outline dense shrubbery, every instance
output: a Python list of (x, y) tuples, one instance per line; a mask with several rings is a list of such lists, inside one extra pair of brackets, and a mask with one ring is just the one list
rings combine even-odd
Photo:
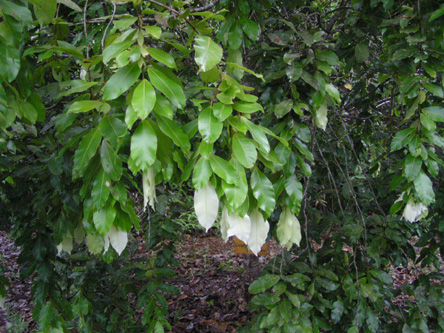
[[(423, 332), (444, 330), (444, 301), (439, 285), (443, 280), (438, 253), (443, 254), (444, 229), (441, 214), (442, 123), (444, 119), (442, 71), (444, 8), (433, 1), (248, 1), (134, 1), (130, 2), (9, 0), (0, 5), (0, 189), (2, 224), (11, 230), (21, 250), (22, 277), (34, 277), (35, 317), (42, 331), (69, 329), (115, 331), (119, 324), (126, 329), (161, 331), (170, 327), (165, 318), (168, 310), (163, 294), (176, 291), (162, 282), (174, 263), (173, 243), (183, 229), (192, 226), (190, 185), (194, 190), (194, 205), (198, 221), (208, 230), (218, 218), (222, 238), (236, 235), (256, 251), (271, 232), (286, 249), (251, 287), (253, 309), (261, 309), (251, 329), (278, 332), (350, 331), (388, 331)], [(401, 306), (394, 299), (401, 290), (394, 289), (388, 268), (409, 265), (434, 266), (401, 291), (414, 297)], [(142, 229), (148, 237), (147, 246), (157, 255), (142, 263), (131, 258), (132, 248), (125, 249), (132, 230)], [(136, 308), (145, 308), (140, 322), (132, 317)], [(134, 192), (143, 196), (143, 205), (134, 204)], [(140, 294), (134, 289), (144, 284)]]

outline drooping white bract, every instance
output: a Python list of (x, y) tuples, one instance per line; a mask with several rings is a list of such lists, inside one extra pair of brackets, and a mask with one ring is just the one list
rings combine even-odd
[(267, 237), (269, 230), (269, 225), (268, 221), (264, 220), (263, 216), (256, 207), (250, 215), (251, 229), (248, 241), (248, 246), (252, 252), (256, 255), (259, 253)]
[(414, 203), (414, 201), (413, 200), (409, 200), (403, 212), (403, 217), (408, 221), (412, 223), (415, 222), (419, 221), (427, 210), (427, 206), (422, 203), (423, 202)]
[(227, 242), (229, 237), (228, 236), (228, 231), (229, 227), (228, 222), (228, 211), (226, 207), (224, 207), (222, 211), (222, 214), (220, 222), (220, 227), (221, 235), (225, 242)]
[(195, 192), (194, 199), (194, 207), (197, 218), (199, 223), (208, 231), (214, 223), (218, 215), (219, 201), (215, 188), (211, 184), (207, 183), (207, 184), (197, 191)]
[(155, 210), (156, 193), (155, 180), (154, 170), (153, 167), (149, 167), (147, 171), (143, 173), (143, 196), (144, 202), (143, 206), (145, 211), (146, 208), (148, 204), (152, 207), (153, 210)]
[(5, 308), (5, 297), (0, 295), (0, 308)]
[(299, 245), (302, 237), (301, 232), (300, 224), (297, 218), (291, 211), (288, 207), (281, 213), (280, 219), (277, 228), (277, 235), (281, 245), (289, 250), (293, 244)]
[(234, 213), (230, 213), (227, 218), (227, 222), (229, 227), (227, 231), (227, 237), (235, 236), (242, 241), (247, 244), (248, 242), (251, 230), (251, 221), (249, 216), (245, 215), (243, 218), (238, 215)]
[(71, 254), (71, 252), (73, 248), (73, 238), (70, 234), (66, 234), (64, 238), (60, 244), (58, 246), (57, 244), (58, 255), (60, 255), (62, 251)]
[(107, 252), (110, 244), (120, 256), (121, 252), (122, 253), (126, 246), (128, 241), (128, 236), (127, 232), (121, 230), (116, 228), (115, 226), (111, 226), (110, 230), (109, 231), (105, 236), (105, 240), (104, 251)]

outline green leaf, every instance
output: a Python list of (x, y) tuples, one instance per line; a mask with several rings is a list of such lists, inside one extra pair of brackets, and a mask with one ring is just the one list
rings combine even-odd
[(157, 137), (155, 131), (147, 120), (143, 120), (138, 126), (131, 138), (131, 151), (130, 156), (138, 168), (146, 172), (151, 165), (153, 165), (156, 159), (157, 143)]
[(278, 283), (280, 279), (278, 275), (268, 274), (265, 275), (260, 277), (257, 280), (253, 281), (249, 287), (249, 292), (252, 294), (257, 294), (265, 291), (270, 288), (271, 288)]
[(90, 111), (94, 109), (105, 113), (109, 111), (111, 109), (110, 108), (109, 104), (100, 101), (92, 100), (85, 100), (81, 101), (77, 101), (73, 103), (70, 107), (68, 111), (68, 113), (82, 113)]
[(367, 308), (366, 313), (366, 322), (371, 333), (372, 332), (377, 332), (379, 327), (379, 321), (377, 315), (369, 308)]
[(287, 99), (280, 102), (280, 103), (274, 106), (274, 112), (276, 116), (276, 117), (281, 118), (283, 117), (290, 112), (293, 106), (293, 102), (291, 99)]
[(120, 69), (114, 74), (111, 77), (106, 83), (104, 87), (104, 91), (103, 98), (104, 101), (116, 99), (130, 88), (138, 79), (141, 71), (137, 63), (133, 63), (126, 66)]
[(316, 126), (319, 128), (323, 129), (325, 132), (328, 120), (327, 115), (327, 106), (324, 104), (323, 104), (319, 107), (320, 108), (316, 110), (315, 115), (314, 121)]
[(262, 111), (263, 113), (263, 106), (257, 103), (240, 102), (236, 102), (233, 104), (233, 108), (237, 111), (248, 114), (253, 113), (258, 111)]
[(432, 182), (429, 177), (425, 174), (425, 172), (421, 170), (419, 174), (415, 180), (414, 181), (415, 190), (419, 198), (425, 205), (429, 205), (435, 201), (435, 196)]
[(231, 49), (236, 50), (240, 48), (242, 44), (243, 40), (243, 34), (242, 25), (240, 21), (241, 20), (237, 20), (235, 24), (232, 25), (229, 32), (228, 33), (228, 42)]
[(111, 228), (113, 224), (116, 215), (116, 211), (115, 208), (108, 203), (106, 206), (100, 209), (93, 214), (93, 219), (94, 225), (96, 229), (100, 235), (105, 236)]
[(81, 12), (82, 10), (74, 1), (70, 0), (57, 0), (57, 2), (63, 4), (71, 9), (75, 11), (77, 11)]
[(409, 128), (402, 130), (396, 134), (392, 140), (391, 145), (391, 151), (395, 151), (400, 149), (408, 144), (409, 140), (415, 132), (415, 128)]
[(85, 91), (98, 84), (98, 82), (91, 82), (80, 80), (72, 80), (70, 83), (71, 87), (72, 88), (68, 90), (61, 93), (56, 97), (59, 98), (71, 95), (75, 93), (79, 93)]
[(208, 143), (214, 143), (219, 137), (222, 131), (223, 123), (219, 122), (214, 116), (211, 107), (209, 107), (202, 111), (199, 116), (198, 121), (198, 127), (204, 141)]
[(191, 146), (190, 141), (188, 136), (184, 133), (180, 126), (173, 120), (160, 116), (156, 116), (157, 121), (158, 125), (162, 132), (173, 140), (174, 144), (180, 147), (186, 153), (190, 152)]
[(236, 175), (236, 169), (225, 160), (216, 155), (211, 155), (209, 159), (211, 167), (214, 173), (216, 174), (230, 184), (234, 184), (237, 180)]
[(418, 175), (421, 169), (422, 163), (422, 158), (418, 156), (417, 157), (413, 157), (410, 153), (405, 160), (404, 167), (404, 174), (408, 181), (414, 181), (414, 180)]
[(369, 52), (368, 47), (366, 44), (360, 43), (355, 46), (355, 57), (357, 62), (364, 62), (369, 56)]
[(119, 119), (111, 115), (105, 115), (99, 123), (99, 129), (103, 135), (112, 146), (116, 149), (118, 148), (120, 138), (124, 137), (127, 132), (127, 128), (125, 124)]
[(302, 185), (296, 177), (297, 176), (293, 175), (286, 180), (285, 184), (285, 188), (288, 195), (290, 199), (291, 204), (290, 206), (292, 210), (295, 214), (298, 214), (301, 206), (303, 195), (303, 190)]
[(99, 209), (105, 206), (110, 193), (110, 179), (108, 175), (103, 171), (105, 170), (100, 170), (93, 184), (93, 187), (91, 191), (91, 197), (93, 200), (93, 206)]
[(133, 40), (126, 40), (118, 43), (114, 43), (106, 47), (103, 52), (103, 63), (106, 64), (112, 59), (116, 57), (131, 46), (133, 44)]
[(326, 84), (325, 87), (325, 89), (327, 93), (332, 99), (338, 103), (342, 102), (341, 101), (341, 99), (339, 91), (334, 85), (330, 84)]
[(103, 140), (101, 148), (101, 163), (104, 170), (110, 177), (111, 179), (115, 180), (119, 180), (122, 174), (122, 165), (119, 157), (117, 153), (109, 143), (105, 140)]
[(32, 23), (32, 16), (31, 12), (27, 7), (18, 5), (12, 2), (3, 0), (1, 4), (1, 9), (3, 13), (12, 17), (18, 22), (21, 22), (26, 24), (27, 25)]
[(159, 49), (148, 47), (147, 49), (151, 57), (156, 60), (170, 68), (175, 69), (177, 69), (175, 61), (173, 57), (173, 56), (166, 52)]
[(370, 270), (370, 274), (380, 281), (384, 283), (384, 284), (391, 285), (393, 284), (393, 280), (391, 276), (387, 273), (381, 270)]
[(79, 146), (75, 153), (74, 157), (73, 172), (73, 179), (82, 176), (84, 171), (92, 157), (95, 155), (102, 138), (102, 136), (98, 127), (90, 130), (82, 139), (79, 144)]
[(2, 43), (0, 43), (0, 76), (9, 82), (12, 82), (17, 76), (20, 69), (20, 56), (19, 49), (11, 45), (5, 45)]
[(429, 92), (438, 97), (442, 98), (444, 97), (444, 93), (442, 88), (436, 85), (428, 83), (429, 82), (423, 82), (422, 84)]
[(166, 74), (161, 70), (153, 67), (149, 67), (148, 72), (151, 83), (169, 99), (177, 108), (182, 109), (186, 106), (186, 98), (184, 94), (183, 90), (180, 84), (168, 76), (172, 73)]
[(334, 324), (340, 323), (339, 322), (340, 320), (344, 311), (344, 305), (341, 299), (339, 298), (338, 300), (333, 303), (333, 308), (331, 314), (331, 318)]
[(444, 15), (444, 5), (441, 5), (440, 8), (439, 8), (433, 12), (432, 13), (429, 19), (429, 22), (431, 22), (439, 18), (443, 15)]
[(198, 190), (208, 183), (211, 176), (213, 174), (212, 171), (210, 163), (208, 159), (201, 157), (197, 162), (194, 168), (193, 173), (192, 182), (195, 189)]
[(255, 168), (251, 176), (250, 182), (254, 197), (258, 200), (258, 204), (259, 208), (263, 211), (269, 216), (273, 212), (276, 203), (274, 189), (272, 184), (268, 178), (257, 168)]
[(195, 42), (194, 46), (195, 52), (195, 60), (197, 64), (201, 69), (201, 71), (205, 72), (210, 70), (218, 64), (220, 63), (223, 54), (223, 50), (219, 45), (212, 41), (210, 37), (199, 35), (195, 36)]
[(57, 5), (57, 1), (55, 0), (30, 0), (31, 4), (32, 2), (34, 6), (34, 12), (36, 17), (41, 25), (45, 25), (50, 23), (54, 17), (56, 13)]
[(257, 153), (256, 148), (252, 141), (240, 133), (236, 133), (233, 137), (232, 141), (232, 145), (233, 153), (236, 158), (245, 168), (249, 168), (253, 167), (257, 159)]
[(236, 180), (235, 184), (227, 184), (223, 182), (223, 189), (226, 197), (230, 206), (237, 210), (245, 201), (247, 197), (248, 191), (248, 185), (245, 170), (243, 166), (239, 162), (235, 161), (234, 164), (236, 170), (235, 177), (236, 175)]
[(440, 122), (444, 121), (444, 108), (436, 106), (430, 106), (432, 107), (427, 107), (422, 110), (423, 113), (429, 117), (434, 121)]
[(153, 87), (149, 81), (144, 78), (137, 86), (134, 91), (131, 102), (131, 104), (138, 117), (143, 120), (146, 119), (153, 109), (155, 105), (156, 101), (156, 93)]
[(265, 134), (265, 132), (262, 126), (257, 125), (253, 123), (244, 117), (242, 117), (243, 122), (245, 123), (251, 135), (258, 145), (259, 149), (266, 152), (266, 153), (270, 152), (270, 147), (269, 142)]
[(233, 108), (232, 107), (231, 105), (227, 105), (219, 102), (213, 105), (213, 113), (216, 118), (221, 122), (222, 122), (228, 118), (232, 113)]
[(255, 41), (256, 41), (259, 36), (259, 27), (257, 23), (247, 18), (243, 19), (241, 19), (242, 27), (243, 30), (250, 40)]

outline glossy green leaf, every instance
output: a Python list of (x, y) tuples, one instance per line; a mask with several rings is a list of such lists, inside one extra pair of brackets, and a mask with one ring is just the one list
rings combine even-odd
[(242, 118), (243, 122), (245, 123), (248, 129), (248, 130), (258, 145), (259, 149), (265, 151), (267, 154), (270, 150), (270, 145), (268, 140), (265, 134), (264, 128), (261, 126), (255, 124), (243, 117)]
[(101, 148), (101, 163), (104, 170), (109, 176), (112, 180), (119, 180), (122, 174), (122, 166), (121, 161), (117, 153), (109, 143), (105, 140), (103, 140)]
[(105, 206), (110, 193), (110, 188), (111, 184), (110, 181), (110, 177), (103, 171), (105, 170), (100, 170), (93, 184), (93, 187), (91, 191), (91, 197), (93, 200), (93, 206), (99, 209)]
[(440, 122), (444, 121), (444, 108), (436, 106), (430, 106), (432, 107), (427, 107), (422, 110), (423, 113), (429, 117), (434, 121)]
[(131, 138), (131, 151), (130, 156), (138, 168), (146, 172), (150, 166), (153, 165), (156, 159), (157, 143), (157, 137), (155, 131), (147, 120), (143, 120), (145, 121), (140, 122)]
[(407, 145), (412, 136), (415, 132), (415, 128), (409, 128), (402, 130), (395, 135), (392, 140), (391, 145), (391, 150), (394, 151), (398, 150)]
[(421, 170), (419, 174), (414, 181), (414, 185), (416, 193), (423, 204), (428, 205), (434, 202), (435, 200), (435, 196), (432, 182), (425, 172)]
[(429, 22), (431, 22), (439, 18), (444, 15), (444, 5), (441, 5), (440, 7), (433, 12), (432, 13), (429, 19)]
[(391, 285), (393, 284), (393, 280), (391, 276), (387, 273), (381, 270), (370, 270), (370, 274), (380, 281), (384, 283), (384, 284)]
[(255, 168), (251, 176), (250, 183), (253, 193), (254, 197), (257, 199), (259, 208), (263, 211), (269, 216), (273, 212), (276, 203), (274, 189), (272, 184), (270, 181), (259, 169)]
[(14, 47), (10, 45), (4, 45), (2, 42), (0, 45), (0, 77), (11, 83), (17, 76), (20, 69), (21, 63), (19, 49)]
[(280, 279), (278, 275), (268, 274), (267, 274), (260, 277), (256, 280), (251, 283), (248, 291), (252, 294), (257, 294), (266, 291), (266, 290), (271, 288), (278, 283)]
[(221, 122), (222, 122), (228, 118), (232, 113), (233, 109), (231, 105), (227, 105), (219, 102), (213, 105), (213, 113), (216, 118)]
[(248, 191), (248, 185), (245, 170), (243, 166), (238, 162), (234, 162), (236, 182), (233, 184), (229, 184), (223, 183), (223, 187), (225, 195), (231, 207), (237, 209), (242, 206), (245, 201), (247, 197)]
[(99, 123), (99, 128), (102, 134), (113, 147), (117, 149), (120, 140), (124, 137), (127, 132), (127, 127), (123, 121), (116, 117), (111, 115), (107, 115), (103, 117)]
[(161, 70), (153, 67), (149, 67), (148, 72), (151, 83), (169, 99), (177, 108), (182, 109), (185, 107), (186, 102), (186, 98), (184, 94), (183, 90), (180, 84), (176, 81), (172, 79)]
[(172, 55), (166, 52), (159, 49), (148, 47), (147, 49), (151, 57), (156, 60), (162, 63), (168, 67), (173, 69), (177, 69), (175, 61)]
[(300, 209), (303, 197), (303, 190), (302, 185), (296, 177), (297, 176), (293, 175), (286, 180), (285, 184), (285, 188), (288, 195), (290, 199), (292, 211), (296, 214), (298, 214)]
[(186, 153), (190, 151), (191, 146), (189, 138), (183, 131), (179, 125), (175, 121), (161, 116), (156, 116), (157, 123), (162, 132), (173, 140), (174, 144), (180, 147)]
[(74, 179), (80, 176), (82, 176), (84, 171), (92, 157), (95, 155), (102, 138), (102, 135), (98, 127), (90, 130), (82, 139), (79, 144), (79, 146), (74, 155), (73, 174)]
[(418, 175), (421, 169), (422, 163), (422, 158), (418, 156), (417, 157), (413, 157), (410, 153), (405, 160), (404, 167), (404, 174), (408, 181), (414, 181), (414, 180)]
[(138, 117), (143, 120), (146, 119), (153, 109), (156, 102), (156, 93), (153, 87), (149, 81), (144, 78), (137, 86), (134, 91), (131, 102), (131, 104)]
[(233, 153), (236, 158), (245, 168), (249, 168), (253, 167), (257, 159), (257, 153), (255, 145), (253, 144), (251, 140), (247, 138), (243, 135), (237, 132), (232, 139), (232, 147)]
[(57, 5), (57, 1), (55, 0), (30, 0), (31, 4), (32, 2), (34, 6), (34, 12), (36, 17), (41, 25), (45, 25), (50, 23), (53, 19), (56, 13)]
[(210, 70), (220, 63), (223, 53), (222, 48), (217, 44), (209, 37), (200, 35), (195, 36), (195, 42), (194, 46), (195, 52), (195, 60), (196, 62), (203, 72), (209, 71)]
[(104, 91), (103, 98), (104, 101), (112, 100), (117, 98), (129, 89), (138, 79), (141, 71), (137, 63), (133, 63), (126, 66), (120, 69), (114, 74), (111, 77), (106, 83), (104, 87)]
[(253, 113), (258, 111), (262, 111), (263, 113), (263, 106), (257, 103), (240, 102), (236, 102), (233, 104), (233, 108), (237, 111), (238, 111), (242, 113), (247, 113), (245, 114)]
[(59, 98), (71, 95), (71, 94), (83, 92), (98, 84), (98, 82), (90, 82), (82, 80), (72, 80), (70, 86), (71, 84), (71, 88), (66, 91), (60, 93), (57, 97)]
[(109, 104), (94, 100), (84, 100), (82, 101), (77, 101), (73, 103), (70, 107), (68, 111), (68, 113), (82, 113), (90, 111), (94, 109), (105, 113), (109, 111), (111, 109), (110, 108)]
[(118, 43), (114, 43), (108, 46), (104, 49), (103, 56), (103, 63), (107, 64), (110, 60), (116, 57), (121, 54), (124, 50), (128, 49), (133, 43), (133, 41), (131, 40), (126, 40)]
[(237, 181), (235, 168), (227, 162), (227, 161), (216, 155), (211, 155), (209, 159), (211, 167), (214, 173), (223, 179), (229, 184), (233, 184)]
[(208, 143), (214, 143), (219, 137), (222, 131), (223, 123), (219, 122), (214, 116), (211, 107), (209, 107), (202, 111), (199, 116), (198, 121), (198, 127), (203, 139)]
[(93, 214), (93, 219), (94, 225), (99, 234), (103, 235), (104, 236), (108, 233), (112, 226), (116, 215), (116, 211), (114, 207), (108, 203), (106, 206), (100, 209)]
[(193, 175), (192, 179), (193, 187), (198, 190), (208, 183), (210, 178), (212, 174), (212, 171), (210, 163), (208, 159), (201, 157), (197, 162), (193, 170)]

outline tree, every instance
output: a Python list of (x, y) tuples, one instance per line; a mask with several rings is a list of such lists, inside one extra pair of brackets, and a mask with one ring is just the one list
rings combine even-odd
[[(143, 218), (156, 209), (157, 191), (168, 184), (192, 185), (194, 192), (194, 207), (199, 222), (208, 230), (220, 216), (222, 238), (237, 235), (256, 253), (271, 232), (289, 252), (281, 257), (281, 274), (265, 275), (251, 286), (253, 306), (263, 310), (255, 322), (255, 330), (280, 327), (283, 331), (344, 330), (351, 332), (401, 329), (409, 331), (444, 328), (442, 296), (429, 280), (443, 277), (434, 272), (405, 293), (428, 289), (428, 296), (411, 308), (407, 319), (392, 301), (391, 277), (386, 273), (388, 263), (407, 265), (409, 259), (439, 267), (436, 250), (443, 251), (443, 231), (432, 181), (440, 182), (441, 149), (444, 145), (440, 124), (444, 119), (442, 78), (443, 8), (430, 1), (286, 1), (239, 1), (191, 2), (145, 1), (123, 2), (18, 0), (1, 2), (0, 43), (0, 100), (2, 209), (14, 227), (17, 244), (22, 246), (23, 275), (39, 274), (35, 284), (35, 315), (44, 331), (53, 327), (64, 331), (71, 320), (78, 319), (78, 328), (88, 330), (98, 324), (83, 285), (72, 294), (63, 283), (56, 248), (70, 253), (75, 243), (86, 244), (90, 253), (110, 262), (124, 251), (130, 230), (141, 225), (130, 192), (139, 191), (143, 197)], [(168, 325), (156, 285), (140, 298), (146, 301), (144, 322), (154, 331)], [(418, 260), (409, 241), (416, 234), (424, 247)], [(315, 252), (311, 241), (325, 242), (321, 250)], [(291, 251), (300, 258), (293, 262)]]

